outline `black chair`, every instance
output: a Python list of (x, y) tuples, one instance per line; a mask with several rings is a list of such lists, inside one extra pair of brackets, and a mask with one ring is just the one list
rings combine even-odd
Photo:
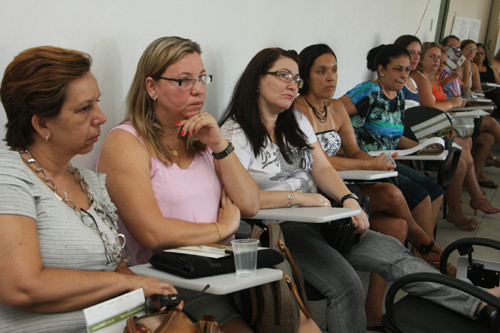
[[(445, 160), (441, 161), (418, 161), (423, 163), (417, 163), (417, 161), (412, 161), (411, 166), (426, 173), (432, 172), (436, 174), (436, 181), (444, 190), (451, 182), (455, 174), (460, 158), (461, 151), (459, 148), (452, 146), (453, 139), (445, 139), (445, 149), (448, 150), (448, 154)], [(404, 127), (404, 136), (417, 141), (422, 137), (415, 134), (412, 128), (431, 119), (442, 119), (442, 125), (436, 127), (436, 131), (441, 126), (447, 126), (452, 127), (451, 122), (441, 110), (431, 107), (419, 106), (405, 110)], [(443, 205), (443, 218), (446, 217), (447, 211), (446, 196)], [(434, 130), (429, 126), (425, 128), (429, 131), (433, 131)], [(429, 132), (422, 132), (425, 134)]]
[(437, 304), (415, 295), (407, 295), (395, 303), (395, 297), (398, 291), (408, 284), (418, 282), (433, 282), (449, 286), (467, 293), (485, 302), (500, 312), (500, 299), (489, 293), (466, 282), (444, 275), (436, 273), (416, 273), (404, 277), (396, 281), (389, 289), (387, 293), (385, 302), (386, 312), (382, 319), (382, 325), (393, 333), (465, 333), (500, 332), (500, 321), (498, 316), (491, 327), (485, 321), (471, 319)]
[[(493, 325), (487, 325), (484, 321), (472, 320), (432, 302), (415, 295), (407, 295), (395, 303), (395, 297), (398, 291), (407, 284), (419, 281), (435, 282), (450, 286), (468, 293), (484, 301), (499, 311), (500, 299), (479, 288), (492, 288), (500, 285), (500, 269), (494, 269), (495, 265), (500, 268), (500, 264), (472, 258), (475, 246), (487, 247), (500, 250), (500, 242), (491, 239), (471, 237), (457, 240), (453, 242), (444, 249), (441, 257), (440, 270), (445, 275), (430, 273), (418, 273), (401, 278), (390, 287), (386, 297), (386, 313), (382, 319), (383, 325), (394, 333), (401, 332), (409, 333), (416, 332), (455, 332), (500, 332), (500, 315)], [(468, 256), (459, 258), (459, 263), (457, 267), (457, 276), (469, 279), (472, 285), (459, 279), (448, 276), (447, 265), (450, 254), (457, 250), (461, 256)], [(465, 265), (460, 264), (461, 259), (468, 264)]]
[(493, 262), (480, 259), (473, 259), (474, 246), (481, 246), (500, 250), (500, 242), (492, 239), (474, 237), (470, 237), (457, 240), (448, 245), (442, 253), (440, 265), (440, 271), (444, 274), (448, 275), (447, 266), (448, 258), (453, 251), (457, 250), (461, 256), (467, 256), (467, 258), (459, 258), (457, 268), (457, 278), (466, 278), (471, 281), (474, 285), (484, 288), (492, 288), (500, 286), (500, 263)]

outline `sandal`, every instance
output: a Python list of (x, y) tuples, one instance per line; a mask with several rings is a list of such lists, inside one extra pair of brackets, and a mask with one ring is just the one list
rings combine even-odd
[(447, 216), (446, 221), (454, 225), (464, 231), (474, 231), (479, 224), (479, 221), (474, 218), (468, 219), (466, 224), (464, 225), (460, 225), (449, 219)]
[[(440, 263), (442, 251), (439, 247), (435, 242), (431, 240), (430, 244), (417, 246), (416, 249), (422, 258), (424, 260), (434, 268), (440, 271)], [(455, 277), (457, 272), (456, 268), (448, 262), (447, 265), (447, 270), (449, 275)]]
[(491, 204), (485, 197), (481, 198), (470, 200), (470, 206), (474, 211), (474, 215), (477, 215), (477, 210), (479, 210), (486, 214), (495, 214), (500, 213), (500, 209), (497, 208), (491, 205)]
[(478, 181), (478, 184), (482, 187), (488, 188), (495, 189), (499, 186), (491, 180), (487, 180), (489, 181)]
[(497, 159), (491, 155), (491, 156), (488, 157), (485, 162), (485, 166), (487, 167), (491, 166), (495, 166), (496, 168), (500, 168), (500, 160)]

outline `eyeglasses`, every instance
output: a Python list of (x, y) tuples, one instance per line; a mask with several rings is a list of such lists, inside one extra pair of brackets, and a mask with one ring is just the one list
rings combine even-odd
[(299, 89), (302, 88), (304, 82), (303, 81), (300, 77), (299, 75), (294, 76), (291, 74), (287, 72), (281, 71), (276, 71), (272, 72), (264, 72), (264, 74), (268, 74), (276, 76), (281, 80), (285, 82), (289, 83), (293, 81), (296, 83)]
[(472, 47), (468, 47), (465, 49), (474, 53), (477, 53), (477, 49), (476, 49)]
[(197, 78), (191, 77), (181, 78), (177, 79), (164, 77), (157, 77), (156, 79), (160, 80), (159, 79), (171, 81), (178, 82), (178, 85), (186, 89), (192, 89), (197, 81), (198, 81), (203, 88), (212, 82), (212, 75), (205, 74)]
[(485, 52), (479, 51), (476, 53), (479, 55), (485, 55)]

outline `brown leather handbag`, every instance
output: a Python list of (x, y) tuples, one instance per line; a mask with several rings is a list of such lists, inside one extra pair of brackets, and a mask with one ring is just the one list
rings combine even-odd
[(140, 317), (132, 317), (128, 318), (124, 332), (125, 333), (205, 333), (222, 333), (218, 325), (211, 316), (206, 316), (201, 320), (194, 324), (183, 312), (172, 310), (169, 311), (159, 312), (154, 314), (144, 315)]

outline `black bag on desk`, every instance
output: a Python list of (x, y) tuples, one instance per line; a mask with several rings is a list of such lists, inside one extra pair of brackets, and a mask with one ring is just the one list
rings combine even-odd
[[(194, 255), (169, 252), (162, 252), (152, 256), (150, 260), (151, 265), (157, 269), (179, 276), (189, 279), (229, 273), (235, 272), (234, 257), (233, 255), (226, 256), (221, 258), (212, 258)], [(280, 263), (284, 260), (282, 255), (278, 251), (270, 249), (262, 249), (257, 252), (257, 268), (271, 267), (276, 264)]]

